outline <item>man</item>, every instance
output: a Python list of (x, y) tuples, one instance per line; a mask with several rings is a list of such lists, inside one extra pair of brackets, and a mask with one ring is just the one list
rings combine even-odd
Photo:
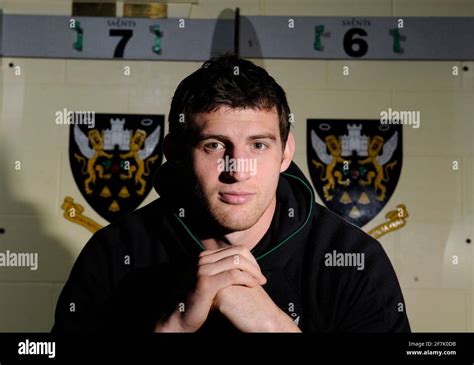
[[(180, 83), (173, 98), (169, 118), (170, 133), (165, 137), (164, 148), (167, 161), (158, 171), (155, 181), (159, 199), (97, 232), (86, 245), (77, 260), (57, 304), (54, 332), (95, 332), (99, 331), (180, 332), (238, 331), (247, 332), (410, 332), (403, 298), (394, 270), (379, 243), (356, 227), (314, 202), (314, 193), (308, 181), (292, 160), (296, 142), (290, 131), (290, 112), (284, 91), (264, 69), (228, 53), (210, 60)], [(331, 265), (327, 255), (338, 255), (355, 260), (343, 261), (343, 265)]]

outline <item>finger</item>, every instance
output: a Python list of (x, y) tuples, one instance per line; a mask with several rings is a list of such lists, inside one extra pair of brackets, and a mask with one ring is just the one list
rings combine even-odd
[(202, 276), (212, 276), (222, 272), (237, 269), (245, 271), (253, 276), (263, 285), (266, 281), (266, 279), (262, 273), (259, 267), (240, 255), (236, 254), (236, 255), (226, 257), (216, 262), (208, 264), (200, 265), (198, 269), (198, 274)]
[(231, 246), (222, 248), (218, 249), (210, 250), (205, 250), (201, 252), (200, 252), (199, 256), (201, 257), (210, 255), (221, 251), (226, 250), (233, 247), (234, 246)]
[(192, 299), (192, 304), (200, 308), (206, 308), (211, 305), (216, 294), (221, 290), (232, 285), (241, 285), (249, 287), (254, 287), (259, 285), (257, 279), (247, 272), (236, 269), (225, 271), (211, 276), (203, 277), (198, 283), (197, 287)]
[(258, 286), (259, 284), (253, 276), (246, 272), (237, 269), (233, 269), (214, 275), (212, 278), (215, 283), (213, 287), (214, 296), (221, 290), (229, 286), (236, 285), (240, 285), (252, 288)]
[(206, 264), (215, 262), (227, 257), (238, 254), (245, 257), (254, 264), (258, 266), (258, 264), (255, 258), (247, 247), (241, 246), (233, 246), (227, 248), (216, 250), (208, 251), (204, 251), (201, 253), (199, 263), (202, 264)]

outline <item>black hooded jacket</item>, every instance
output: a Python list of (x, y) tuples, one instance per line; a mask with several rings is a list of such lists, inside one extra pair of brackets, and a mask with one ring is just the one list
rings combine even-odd
[[(277, 190), (277, 205), (270, 228), (252, 251), (268, 281), (263, 287), (275, 303), (294, 320), (303, 332), (410, 332), (404, 301), (393, 267), (380, 244), (361, 230), (314, 201), (314, 193), (308, 180), (293, 162), (288, 170), (281, 174)], [(186, 199), (189, 191), (185, 178), (166, 162), (158, 171), (155, 186), (160, 198), (96, 232), (80, 253), (57, 303), (53, 333), (74, 332), (78, 333), (124, 331), (142, 333), (151, 332), (158, 321), (166, 318), (193, 288), (198, 254), (203, 248), (186, 215), (186, 205), (194, 203)], [(200, 332), (236, 331), (229, 321), (217, 312), (211, 312)]]

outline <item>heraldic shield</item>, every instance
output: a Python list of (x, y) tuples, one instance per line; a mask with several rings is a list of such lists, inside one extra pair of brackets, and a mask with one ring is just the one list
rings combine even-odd
[(402, 125), (398, 124), (383, 123), (379, 120), (331, 120), (307, 119), (307, 156), (308, 166), (313, 184), (319, 196), (327, 207), (353, 224), (362, 227), (377, 215), (384, 207), (392, 195), (398, 182), (402, 166)]
[(69, 151), (69, 158), (72, 171), (75, 181), (86, 201), (107, 221), (111, 222), (137, 208), (149, 193), (152, 187), (153, 176), (162, 161), (162, 146), (164, 130), (164, 115), (94, 114), (94, 123), (81, 125), (75, 124), (70, 126)]

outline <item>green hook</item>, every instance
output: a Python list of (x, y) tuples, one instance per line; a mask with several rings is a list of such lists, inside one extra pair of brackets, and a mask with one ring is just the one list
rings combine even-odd
[(314, 50), (320, 51), (321, 50), (322, 50), (321, 36), (322, 36), (325, 30), (325, 26), (323, 25), (319, 25), (315, 26), (315, 33)]
[(392, 48), (394, 53), (402, 53), (402, 50), (400, 42), (401, 38), (401, 36), (399, 30), (400, 29), (394, 28), (396, 29), (391, 29), (389, 33), (393, 38), (393, 43)]
[(155, 35), (154, 43), (153, 48), (152, 47), (154, 53), (160, 54), (161, 52), (161, 36), (160, 25), (158, 24), (151, 26), (151, 30)]
[(80, 26), (80, 22), (78, 20), (75, 24), (73, 29), (77, 32), (77, 36), (76, 41), (73, 45), (73, 48), (77, 50), (78, 51), (82, 51), (83, 49), (83, 30)]

